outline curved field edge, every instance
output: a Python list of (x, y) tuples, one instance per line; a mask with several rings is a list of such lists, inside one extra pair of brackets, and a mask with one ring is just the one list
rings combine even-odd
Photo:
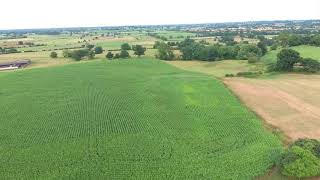
[(223, 83), (206, 75), (180, 70), (157, 60), (134, 60), (100, 61), (39, 69), (33, 69), (1, 74), (0, 101), (0, 137), (1, 141), (0, 162), (7, 165), (0, 167), (0, 179), (89, 179), (244, 179), (251, 179), (263, 174), (271, 167), (282, 149), (280, 140), (264, 129), (261, 121), (251, 112), (245, 108), (229, 90), (224, 87)]

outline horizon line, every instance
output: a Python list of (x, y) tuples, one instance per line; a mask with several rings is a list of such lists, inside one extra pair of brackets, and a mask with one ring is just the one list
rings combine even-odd
[(265, 22), (280, 22), (293, 21), (291, 22), (300, 21), (320, 21), (320, 19), (281, 19), (283, 20), (280, 19), (276, 20), (255, 20), (237, 21), (233, 21), (217, 22), (213, 22), (193, 23), (178, 23), (158, 24), (136, 24), (128, 25), (130, 24), (124, 25), (107, 25), (87, 26), (69, 26), (61, 27), (63, 26), (57, 27), (49, 27), (29, 28), (14, 28), (4, 29), (0, 29), (0, 32), (7, 31), (14, 31), (33, 30), (47, 30), (52, 29), (59, 30), (64, 29), (83, 28), (108, 28), (127, 27), (134, 27), (153, 26), (173, 26), (192, 25), (196, 25), (215, 24), (223, 24), (242, 23), (246, 23)]

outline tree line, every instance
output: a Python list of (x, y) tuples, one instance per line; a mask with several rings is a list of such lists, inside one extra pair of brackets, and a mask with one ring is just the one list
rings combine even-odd
[[(183, 60), (195, 60), (212, 61), (230, 59), (240, 59), (242, 60), (257, 59), (264, 55), (267, 51), (267, 46), (263, 43), (259, 43), (258, 45), (252, 44), (246, 44), (226, 45), (218, 44), (212, 45), (208, 45), (205, 43), (197, 42), (194, 40), (188, 38), (181, 42), (176, 43), (177, 49), (181, 52), (181, 56), (177, 57)], [(175, 58), (172, 49), (170, 45), (164, 42), (156, 42), (154, 46), (158, 51), (157, 58), (164, 60), (171, 60)]]
[(320, 46), (320, 35), (304, 35), (294, 34), (282, 33), (276, 38), (280, 45), (284, 47), (289, 47), (303, 45)]
[[(65, 58), (71, 58), (77, 61), (79, 61), (86, 58), (88, 59), (92, 59), (94, 58), (96, 54), (102, 54), (104, 51), (102, 47), (100, 46), (95, 46), (90, 44), (86, 44), (85, 48), (74, 50), (69, 50), (67, 49), (63, 50), (62, 55)], [(129, 50), (133, 50), (135, 55), (139, 57), (143, 55), (145, 55), (146, 48), (141, 45), (135, 45), (131, 46), (127, 43), (125, 43), (121, 45), (121, 49), (119, 53), (114, 54), (110, 51), (109, 50), (105, 57), (108, 59), (117, 59), (121, 58), (123, 59), (130, 58)], [(52, 58), (56, 58), (58, 57), (58, 53), (54, 51), (50, 53), (50, 57)]]

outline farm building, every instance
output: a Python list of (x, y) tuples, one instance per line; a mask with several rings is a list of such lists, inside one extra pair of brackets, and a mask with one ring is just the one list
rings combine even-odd
[(15, 61), (8, 62), (2, 63), (0, 63), (0, 70), (11, 70), (16, 69), (23, 68), (29, 65), (30, 63), (31, 65), (31, 61), (29, 60), (17, 60)]

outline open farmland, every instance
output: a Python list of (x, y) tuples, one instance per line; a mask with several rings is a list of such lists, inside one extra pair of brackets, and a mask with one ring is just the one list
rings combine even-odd
[(269, 79), (255, 79), (233, 78), (225, 80), (225, 83), (252, 109), (264, 119), (268, 123), (279, 128), (292, 140), (305, 137), (319, 139), (320, 137), (320, 97), (318, 92), (320, 91), (320, 75), (315, 75), (290, 74), (286, 75), (279, 75)]
[(0, 63), (17, 60), (26, 59), (32, 59), (32, 62), (30, 66), (27, 68), (42, 67), (54, 66), (59, 65), (72, 63), (76, 63), (76, 62), (70, 59), (61, 57), (63, 52), (57, 51), (59, 55), (59, 58), (53, 59), (49, 57), (50, 53), (50, 52), (45, 51), (43, 52), (30, 52), (22, 53), (6, 54), (0, 55)]
[(11, 73), (0, 73), (1, 86), (0, 91), (0, 135), (1, 141), (0, 162), (6, 166), (0, 166), (0, 179), (207, 179), (250, 179), (263, 174), (272, 166), (276, 157), (282, 149), (279, 139), (263, 128), (262, 123), (256, 116), (240, 104), (230, 91), (226, 89), (222, 83), (206, 75), (180, 70), (160, 61), (149, 59), (138, 59), (113, 61), (98, 61), (46, 68), (33, 69)]

